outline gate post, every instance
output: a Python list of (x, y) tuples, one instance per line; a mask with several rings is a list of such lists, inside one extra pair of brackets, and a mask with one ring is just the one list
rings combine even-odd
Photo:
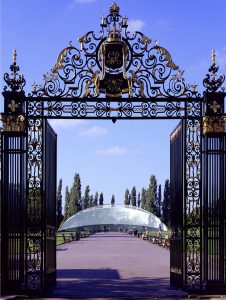
[(203, 126), (203, 174), (202, 178), (203, 182), (203, 237), (204, 243), (203, 264), (204, 270), (203, 274), (204, 280), (204, 286), (208, 293), (225, 293), (226, 289), (226, 267), (225, 263), (226, 253), (226, 120), (224, 100), (226, 95), (222, 86), (226, 76), (222, 75), (216, 78), (219, 67), (215, 63), (215, 52), (212, 50), (212, 64), (209, 69), (210, 74), (207, 74), (203, 82), (205, 89), (206, 87)]
[(25, 82), (23, 75), (18, 75), (19, 67), (16, 61), (16, 50), (14, 50), (13, 57), (13, 63), (10, 67), (12, 77), (6, 73), (4, 79), (10, 89), (9, 91), (5, 85), (3, 94), (4, 100), (4, 113), (0, 115), (3, 125), (1, 136), (1, 263), (1, 291), (6, 294), (18, 292), (24, 280), (24, 245), (25, 225), (24, 221), (25, 211), (25, 204), (26, 200), (25, 195), (25, 177), (26, 135), (25, 109), (24, 104), (25, 97), (23, 89)]

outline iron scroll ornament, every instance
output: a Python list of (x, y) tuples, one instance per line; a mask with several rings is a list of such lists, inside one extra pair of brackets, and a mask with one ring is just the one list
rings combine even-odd
[[(164, 48), (158, 45), (157, 41), (153, 43), (151, 39), (147, 38), (144, 34), (137, 31), (132, 35), (128, 30), (127, 18), (123, 18), (119, 13), (119, 8), (114, 2), (110, 9), (109, 16), (101, 18), (101, 30), (98, 36), (92, 30), (79, 39), (81, 47), (80, 50), (73, 46), (71, 41), (65, 49), (60, 52), (56, 63), (51, 72), (44, 75), (44, 85), (34, 85), (33, 96), (49, 97), (98, 98), (106, 98), (121, 97), (123, 93), (133, 98), (168, 97), (195, 97), (200, 96), (196, 90), (196, 86), (186, 84), (183, 77), (183, 73), (173, 61), (169, 52)], [(122, 56), (123, 63), (116, 68), (109, 68), (105, 60), (107, 45), (120, 55), (116, 43), (123, 45), (123, 52)], [(101, 80), (103, 80), (105, 86), (109, 80), (108, 89), (114, 89), (118, 92), (106, 91), (106, 87), (101, 89)]]

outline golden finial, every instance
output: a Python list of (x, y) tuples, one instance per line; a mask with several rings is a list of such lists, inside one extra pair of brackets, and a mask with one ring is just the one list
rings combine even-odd
[(36, 92), (37, 90), (37, 84), (34, 80), (34, 82), (32, 86), (33, 88), (33, 92)]
[(16, 63), (16, 59), (17, 55), (16, 49), (14, 49), (13, 52), (13, 63)]
[(212, 60), (212, 64), (215, 64), (216, 55), (215, 50), (212, 50), (212, 56), (211, 54)]
[(196, 92), (196, 89), (198, 85), (194, 82), (191, 86), (193, 92)]
[(110, 8), (110, 13), (113, 14), (118, 14), (120, 9), (114, 1)]
[(128, 24), (127, 25), (128, 21), (128, 18), (126, 16), (123, 18), (124, 24), (122, 25), (127, 26)]
[(101, 25), (104, 25), (105, 21), (105, 17), (103, 15), (101, 18)]
[(114, 2), (113, 1), (111, 8), (114, 10), (117, 8), (117, 4)]

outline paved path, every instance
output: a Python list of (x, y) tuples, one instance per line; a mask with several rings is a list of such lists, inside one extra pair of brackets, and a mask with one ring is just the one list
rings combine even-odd
[(122, 233), (113, 233), (98, 233), (82, 240), (58, 246), (57, 251), (57, 285), (55, 290), (49, 295), (50, 297), (73, 298), (108, 298), (132, 298), (141, 299), (155, 297), (181, 297), (186, 296), (184, 292), (170, 288), (169, 283), (169, 250), (163, 248), (146, 241), (142, 241), (136, 237)]

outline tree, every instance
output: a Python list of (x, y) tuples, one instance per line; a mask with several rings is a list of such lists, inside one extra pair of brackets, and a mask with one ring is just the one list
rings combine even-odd
[(155, 204), (157, 196), (157, 183), (155, 175), (151, 175), (150, 179), (150, 183), (148, 189), (147, 188), (146, 201), (146, 210), (148, 210), (150, 212), (155, 213)]
[(84, 196), (83, 209), (85, 209), (89, 207), (89, 194), (90, 190), (89, 186), (90, 185), (86, 186)]
[(88, 206), (89, 208), (94, 206), (94, 199), (93, 195), (90, 195), (89, 200), (89, 205)]
[(76, 173), (74, 177), (74, 181), (70, 192), (70, 199), (69, 212), (69, 216), (71, 216), (75, 214), (76, 213), (81, 210), (81, 184), (80, 177), (78, 173)]
[(141, 203), (140, 192), (138, 194), (137, 202), (137, 206), (140, 207)]
[(69, 217), (69, 213), (70, 199), (70, 195), (68, 186), (66, 186), (65, 196), (65, 200), (64, 213), (64, 221), (66, 221)]
[(57, 227), (58, 229), (63, 219), (62, 210), (62, 179), (60, 179), (59, 182), (57, 192), (57, 197), (56, 201), (57, 207)]
[(130, 205), (130, 198), (129, 191), (127, 188), (125, 192), (125, 197), (124, 204), (126, 205)]
[(161, 208), (162, 204), (162, 197), (161, 192), (162, 194), (161, 189), (161, 183), (158, 187), (158, 191), (156, 205), (156, 215), (157, 217), (161, 217), (161, 212), (162, 206)]
[(131, 200), (131, 205), (134, 206), (136, 206), (136, 189), (134, 185), (131, 191), (131, 199), (130, 202)]
[(143, 186), (141, 193), (141, 207), (142, 209), (146, 209), (146, 190)]
[(170, 220), (170, 184), (169, 179), (166, 179), (165, 182), (164, 188), (164, 192), (162, 208), (162, 222), (169, 226)]
[(96, 192), (94, 198), (93, 206), (97, 206), (98, 204), (98, 192)]
[(111, 200), (111, 205), (114, 205), (115, 203), (115, 197), (113, 193)]
[(103, 205), (104, 200), (103, 195), (103, 194), (101, 191), (99, 198), (99, 205)]
[(78, 211), (81, 211), (82, 209), (82, 203), (81, 188), (81, 181), (79, 173), (77, 173), (76, 176), (76, 184), (77, 182), (76, 189), (78, 201)]

